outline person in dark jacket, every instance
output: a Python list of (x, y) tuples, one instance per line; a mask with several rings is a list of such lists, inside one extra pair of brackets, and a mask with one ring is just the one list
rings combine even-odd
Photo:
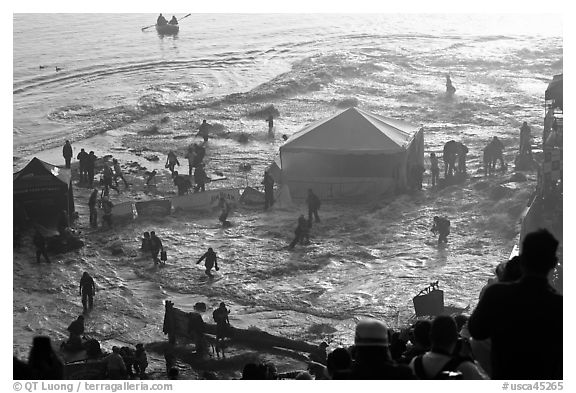
[(431, 230), (434, 234), (439, 233), (438, 242), (438, 246), (442, 243), (447, 243), (447, 238), (450, 233), (450, 221), (446, 218), (437, 216), (433, 216), (433, 226)]
[(63, 156), (65, 159), (65, 167), (70, 170), (71, 161), (73, 154), (72, 146), (68, 140), (66, 140), (64, 145), (63, 148)]
[(205, 171), (204, 166), (201, 162), (195, 169), (194, 174), (194, 183), (195, 181), (194, 193), (201, 191), (204, 192), (205, 190), (205, 184), (208, 179), (208, 177)]
[(63, 363), (53, 349), (51, 343), (50, 338), (45, 336), (38, 336), (34, 337), (28, 360), (28, 369), (31, 375), (30, 379), (45, 380), (64, 380), (64, 367)]
[(88, 272), (84, 272), (81, 278), (80, 283), (79, 291), (82, 298), (82, 302), (84, 313), (88, 312), (88, 311), (93, 309), (93, 298), (95, 294), (96, 290), (95, 284), (93, 279)]
[(197, 167), (202, 164), (204, 158), (206, 153), (206, 149), (201, 145), (195, 144), (193, 146), (195, 154), (193, 160), (193, 167)]
[(142, 380), (145, 376), (145, 371), (148, 365), (147, 355), (142, 343), (138, 343), (136, 346), (135, 357), (134, 367), (138, 375)]
[(320, 217), (319, 219), (318, 211), (320, 208), (321, 202), (317, 195), (311, 190), (313, 189), (308, 189), (308, 194), (306, 200), (306, 201), (308, 208), (308, 220), (311, 225), (312, 221), (312, 217), (314, 216), (315, 222), (320, 222)]
[(163, 13), (160, 13), (157, 19), (156, 25), (157, 24), (159, 26), (167, 25), (168, 23), (168, 22), (162, 14)]
[(227, 332), (230, 327), (229, 315), (230, 311), (226, 307), (225, 303), (221, 302), (218, 308), (213, 311), (213, 318), (217, 326), (216, 331), (216, 341), (224, 340), (227, 335)]
[(71, 351), (78, 351), (83, 349), (82, 340), (81, 336), (83, 335), (85, 330), (84, 323), (84, 316), (80, 315), (77, 319), (70, 324), (67, 329), (69, 333), (69, 338), (65, 345), (65, 348)]
[(33, 242), (36, 248), (36, 259), (37, 263), (40, 263), (40, 256), (44, 256), (45, 259), (47, 263), (51, 263), (51, 262), (47, 254), (46, 245), (46, 241), (44, 237), (40, 232), (39, 230), (36, 230), (33, 238)]
[(97, 223), (98, 218), (96, 217), (98, 216), (97, 211), (96, 205), (97, 205), (98, 194), (98, 190), (94, 189), (91, 194), (88, 203), (90, 216), (89, 217), (90, 226), (93, 228), (97, 228), (98, 224)]
[(551, 233), (543, 228), (526, 235), (523, 241), (520, 262), (523, 274), (520, 280), (514, 282), (494, 283), (486, 288), (468, 322), (468, 328), (471, 335), (475, 340), (491, 339), (491, 379), (520, 380), (546, 380), (563, 378), (563, 297), (552, 288), (548, 281), (548, 276), (558, 262), (556, 254), (559, 243)]
[(178, 21), (176, 17), (174, 16), (173, 15), (171, 19), (168, 23), (171, 25), (178, 25)]
[(264, 178), (262, 182), (264, 186), (265, 198), (264, 210), (266, 210), (274, 204), (274, 178), (270, 175), (268, 171), (264, 171)]
[(79, 161), (79, 166), (80, 182), (85, 182), (87, 179), (86, 165), (88, 156), (88, 154), (83, 147), (79, 153), (78, 152), (77, 158)]
[(296, 244), (301, 243), (304, 241), (305, 237), (309, 232), (309, 222), (305, 219), (304, 215), (300, 215), (297, 226), (294, 232), (295, 236), (291, 243), (289, 244), (288, 249), (293, 249)]
[(153, 259), (155, 265), (161, 262), (158, 256), (161, 250), (162, 252), (163, 250), (163, 246), (162, 242), (160, 238), (156, 236), (155, 231), (151, 231), (150, 234), (150, 245), (151, 255)]
[(150, 233), (148, 232), (144, 232), (143, 237), (141, 240), (141, 251), (146, 252), (150, 252), (151, 250), (151, 242)]
[(94, 152), (95, 151), (90, 151), (87, 158), (86, 159), (86, 163), (87, 181), (90, 188), (94, 187), (93, 186), (93, 182), (95, 169), (95, 163), (97, 159), (97, 157)]
[(180, 167), (180, 164), (177, 158), (177, 156), (175, 152), (171, 150), (169, 152), (167, 156), (167, 160), (165, 166), (165, 167), (169, 169), (172, 175), (174, 175), (174, 169), (176, 165)]
[(361, 380), (398, 380), (415, 379), (414, 375), (409, 367), (405, 365), (398, 365), (392, 360), (389, 348), (389, 343), (388, 328), (383, 322), (373, 319), (362, 320), (356, 325), (354, 344), (352, 351), (353, 364), (350, 379)]
[(209, 137), (209, 131), (211, 127), (212, 126), (206, 122), (208, 121), (204, 120), (203, 121), (201, 125), (200, 124), (199, 130), (196, 136), (200, 136), (203, 138), (204, 142), (207, 142)]
[(107, 195), (102, 198), (103, 220), (108, 226), (110, 229), (113, 225), (112, 216), (112, 212), (113, 204), (110, 200), (108, 195), (107, 197)]
[(230, 226), (231, 224), (227, 219), (231, 210), (231, 206), (230, 205), (223, 194), (222, 193), (219, 197), (218, 207), (220, 208), (221, 212), (219, 216), (219, 220), (223, 226)]
[(211, 270), (214, 267), (218, 272), (219, 268), (217, 264), (217, 255), (213, 250), (212, 248), (208, 248), (207, 252), (203, 254), (201, 258), (195, 263), (198, 264), (204, 260), (205, 260), (205, 274), (210, 277), (213, 277)]
[(177, 187), (178, 191), (178, 195), (181, 196), (186, 194), (192, 186), (191, 182), (190, 182), (189, 178), (179, 174), (178, 171), (174, 171), (174, 177), (173, 182), (176, 187)]

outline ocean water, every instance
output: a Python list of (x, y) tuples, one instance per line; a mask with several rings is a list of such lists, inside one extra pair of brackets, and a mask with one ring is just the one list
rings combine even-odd
[[(131, 153), (144, 146), (161, 157), (171, 148), (184, 149), (201, 120), (208, 119), (219, 131), (208, 147), (208, 170), (224, 172), (228, 178), (221, 186), (259, 185), (263, 169), (272, 161), (281, 143), (280, 134), (290, 134), (353, 103), (366, 110), (425, 126), (425, 152), (439, 151), (446, 140), (457, 139), (471, 147), (469, 167), (473, 174), (478, 171), (481, 147), (495, 134), (506, 143), (508, 162), (514, 158), (521, 122), (527, 121), (538, 144), (542, 129), (544, 90), (554, 74), (563, 72), (562, 28), (557, 15), (446, 15), (194, 14), (181, 21), (177, 37), (159, 36), (152, 27), (144, 32), (140, 29), (155, 22), (156, 14), (14, 14), (13, 141), (14, 169), (20, 169), (33, 155), (58, 164), (62, 142), (68, 138), (76, 148), (87, 147), (99, 156), (110, 153), (164, 172), (163, 161), (155, 165)], [(198, 300), (214, 304), (222, 300), (233, 306), (232, 322), (238, 326), (253, 326), (314, 342), (325, 338), (332, 345), (350, 342), (355, 321), (364, 316), (376, 316), (395, 326), (406, 322), (412, 313), (411, 298), (431, 281), (440, 280), (448, 304), (474, 307), (480, 290), (497, 264), (507, 258), (518, 232), (518, 217), (534, 187), (534, 173), (525, 184), (517, 184), (503, 197), (494, 201), (487, 190), (506, 179), (476, 180), (463, 185), (359, 205), (322, 204), (322, 223), (314, 228), (312, 245), (292, 253), (282, 249), (292, 236), (295, 218), (305, 209), (301, 203), (292, 211), (270, 214), (243, 208), (232, 214), (233, 228), (221, 230), (213, 217), (175, 217), (126, 225), (113, 235), (99, 235), (97, 244), (87, 246), (79, 258), (65, 257), (57, 266), (33, 268), (20, 260), (15, 266), (14, 291), (20, 295), (15, 303), (14, 351), (26, 351), (31, 334), (48, 333), (60, 336), (65, 319), (77, 313), (76, 276), (88, 269), (102, 287), (99, 319), (91, 325), (94, 335), (130, 342), (160, 340), (162, 301), (169, 298), (188, 309)], [(137, 249), (139, 235), (151, 226), (161, 234), (172, 258), (167, 269), (155, 270), (145, 260), (134, 257), (110, 257), (102, 249), (117, 238)], [(215, 281), (207, 281), (193, 263), (210, 244), (222, 258), (222, 268)], [(429, 231), (432, 215), (449, 215), (453, 226), (449, 247), (438, 249)], [(279, 110), (274, 141), (266, 138), (267, 124), (256, 113), (269, 104)], [(166, 115), (171, 119), (160, 135), (146, 136), (138, 132)], [(452, 100), (444, 97), (445, 77), (449, 73), (457, 90)], [(250, 162), (254, 169), (246, 178), (236, 169), (241, 162)], [(54, 304), (38, 300), (48, 293), (56, 299)], [(241, 133), (251, 137), (244, 145), (236, 140)], [(19, 311), (23, 303), (32, 309), (23, 317)]]

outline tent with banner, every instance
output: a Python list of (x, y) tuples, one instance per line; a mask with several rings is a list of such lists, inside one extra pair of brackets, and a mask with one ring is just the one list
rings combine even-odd
[(13, 201), (14, 221), (19, 225), (24, 225), (32, 222), (41, 224), (47, 227), (55, 227), (62, 211), (66, 211), (69, 220), (73, 217), (74, 205), (71, 171), (45, 162), (35, 157), (21, 170), (13, 174)]
[(403, 121), (379, 116), (357, 108), (349, 108), (334, 115), (311, 124), (290, 137), (280, 148), (280, 159), (283, 183), (289, 186), (292, 197), (304, 197), (310, 187), (322, 199), (375, 195), (400, 191), (406, 188), (415, 167), (424, 167), (424, 137), (422, 128)]

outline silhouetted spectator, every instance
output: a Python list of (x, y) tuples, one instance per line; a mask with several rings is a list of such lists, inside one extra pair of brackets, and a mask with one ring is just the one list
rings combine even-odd
[(430, 350), (430, 336), (431, 322), (427, 320), (421, 320), (416, 322), (411, 330), (410, 337), (410, 341), (412, 345), (402, 356), (399, 363), (409, 364), (414, 357), (425, 353)]
[(266, 380), (266, 367), (261, 364), (249, 363), (244, 366), (242, 373), (242, 378), (240, 379), (247, 380)]
[(458, 332), (456, 323), (452, 317), (448, 316), (437, 316), (432, 323), (430, 332), (431, 344), (431, 350), (422, 355), (418, 355), (411, 361), (410, 366), (418, 379), (452, 379), (445, 376), (447, 372), (456, 372), (461, 374), (461, 379), (469, 380), (482, 379), (488, 379), (481, 369), (479, 369), (471, 359), (463, 358), (454, 354), (458, 338)]
[(32, 374), (32, 379), (45, 380), (60, 380), (64, 379), (64, 367), (62, 362), (52, 348), (50, 338), (45, 336), (34, 337), (32, 346), (28, 360), (28, 366)]
[(34, 378), (32, 370), (27, 363), (20, 360), (15, 356), (13, 356), (13, 380), (26, 380)]
[(487, 287), (476, 308), (469, 319), (468, 326), (472, 337), (479, 340), (490, 338), (492, 343), (491, 356), (492, 379), (562, 379), (563, 332), (563, 297), (550, 286), (547, 277), (551, 270), (556, 266), (558, 241), (545, 228), (525, 235), (520, 259), (523, 275), (519, 281), (510, 283), (497, 283)]
[(104, 358), (104, 362), (106, 363), (107, 379), (115, 380), (126, 379), (127, 377), (127, 369), (123, 359), (120, 353), (120, 348), (116, 346), (113, 346), (112, 353)]
[(350, 379), (351, 376), (352, 360), (351, 356), (347, 349), (340, 347), (334, 350), (327, 355), (327, 372), (331, 379), (336, 380)]
[(145, 377), (145, 371), (148, 365), (147, 355), (145, 350), (143, 344), (139, 343), (136, 346), (136, 350), (134, 356), (135, 357), (134, 364), (134, 368), (139, 377), (142, 379)]
[(394, 362), (391, 357), (388, 346), (389, 346), (388, 330), (386, 326), (383, 322), (372, 319), (360, 321), (356, 326), (354, 343), (352, 355), (353, 361), (351, 379), (370, 380), (377, 380), (393, 379), (395, 380), (414, 379), (414, 376), (410, 368), (404, 365), (399, 365)]

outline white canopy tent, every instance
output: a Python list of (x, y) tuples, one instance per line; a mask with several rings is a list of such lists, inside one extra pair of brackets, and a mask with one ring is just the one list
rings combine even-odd
[(394, 192), (406, 188), (408, 175), (414, 166), (423, 166), (424, 156), (423, 128), (402, 121), (383, 117), (355, 108), (349, 108), (330, 117), (311, 124), (295, 134), (280, 148), (280, 157), (283, 183), (288, 185), (293, 197), (305, 197), (308, 188), (312, 188), (317, 195), (324, 199)]

